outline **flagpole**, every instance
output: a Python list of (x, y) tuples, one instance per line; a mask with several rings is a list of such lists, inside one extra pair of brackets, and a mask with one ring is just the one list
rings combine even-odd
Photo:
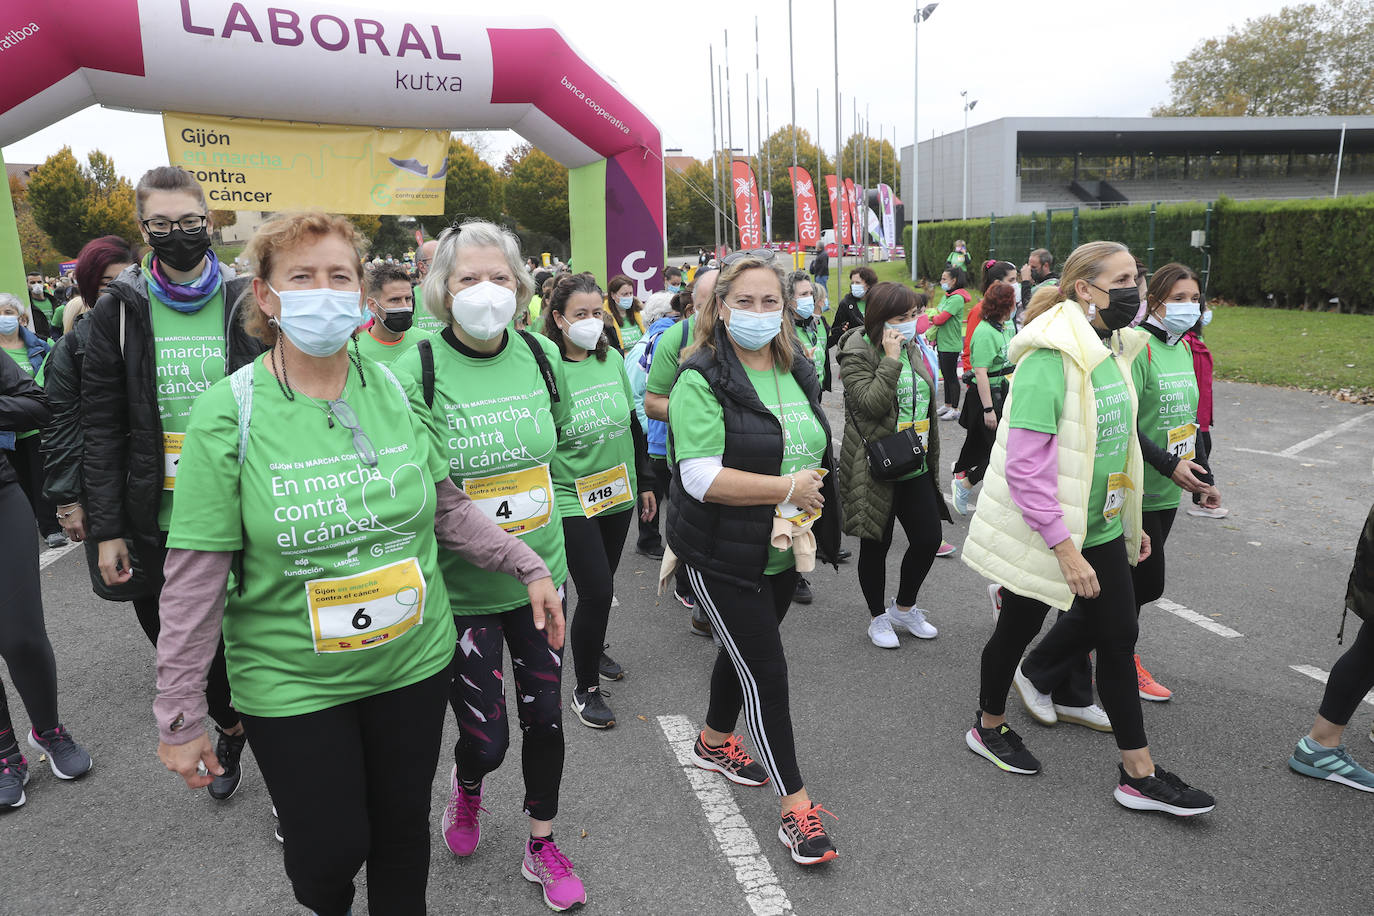
[(716, 99), (716, 67), (714, 63), (714, 45), (709, 48), (709, 57), (712, 107), (712, 148), (711, 152), (713, 189), (712, 201), (715, 208), (713, 215), (714, 237), (713, 257), (717, 256), (721, 243), (721, 211), (720, 188), (718, 170), (718, 149)]
[[(798, 165), (798, 149), (794, 49), (793, 30), (793, 0), (788, 0), (790, 100), (791, 106), (792, 171), (790, 176), (795, 176)], [(797, 250), (801, 251), (801, 244), (799, 214), (799, 203), (796, 192), (795, 177), (792, 179), (792, 193), (794, 204), (794, 234)]]
[[(835, 126), (837, 157), (836, 165), (837, 193), (843, 197), (843, 173), (841, 128), (842, 116), (842, 99), (839, 86), (838, 19), (838, 0), (832, 0), (832, 29), (835, 76), (834, 80), (835, 94)], [(844, 244), (838, 223), (835, 228), (838, 257), (837, 268), (837, 277), (843, 277)]]

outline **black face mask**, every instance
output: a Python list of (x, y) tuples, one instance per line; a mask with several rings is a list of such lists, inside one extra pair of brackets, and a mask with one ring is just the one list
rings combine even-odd
[(403, 333), (411, 328), (413, 323), (413, 310), (399, 311), (386, 311), (382, 324), (392, 332)]
[(178, 227), (173, 227), (166, 236), (149, 236), (149, 244), (158, 260), (164, 265), (180, 272), (189, 272), (199, 265), (211, 247), (211, 240), (208, 227), (194, 233), (188, 233)]
[(1097, 314), (1108, 330), (1113, 331), (1133, 325), (1142, 311), (1142, 299), (1138, 287), (1129, 287), (1104, 290), (1099, 287), (1094, 287), (1108, 293), (1109, 303), (1106, 309), (1099, 310)]

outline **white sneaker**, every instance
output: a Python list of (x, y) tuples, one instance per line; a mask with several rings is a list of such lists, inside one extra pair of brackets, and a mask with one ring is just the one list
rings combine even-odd
[(1059, 721), (1082, 725), (1088, 728), (1104, 732), (1112, 732), (1113, 728), (1105, 711), (1098, 704), (1091, 704), (1085, 707), (1067, 706), (1054, 703), (1053, 708)]
[(898, 609), (894, 602), (887, 609), (886, 614), (894, 624), (904, 627), (914, 636), (921, 639), (934, 639), (938, 634), (937, 628), (928, 622), (925, 617), (926, 611), (913, 606), (909, 611), (903, 612)]
[(1013, 685), (1021, 701), (1032, 717), (1042, 724), (1051, 726), (1057, 723), (1058, 719), (1055, 707), (1049, 694), (1040, 693), (1024, 674), (1018, 664), (1014, 677)]
[(1209, 508), (1195, 505), (1187, 509), (1187, 513), (1192, 516), (1217, 519), (1226, 517), (1229, 513), (1229, 509), (1225, 507)]
[(873, 644), (880, 648), (894, 649), (899, 647), (899, 640), (892, 626), (892, 619), (885, 613), (873, 618), (868, 628), (868, 635)]
[(999, 583), (992, 583), (987, 586), (987, 590), (991, 601), (994, 624), (999, 620), (1002, 607), (1002, 601)]

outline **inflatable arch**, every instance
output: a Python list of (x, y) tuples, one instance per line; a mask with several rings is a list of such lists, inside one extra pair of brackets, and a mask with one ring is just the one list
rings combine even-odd
[[(637, 281), (641, 295), (661, 286), (665, 236), (664, 175), (660, 134), (655, 125), (569, 45), (551, 23), (526, 17), (465, 17), (444, 12), (445, 5), (408, 1), (363, 4), (353, 0), (34, 0), (4, 4), (0, 19), (0, 145), (9, 144), (93, 104), (147, 111), (169, 111), (349, 125), (454, 129), (511, 128), (568, 168), (573, 263), (606, 279), (624, 272)], [(21, 291), (24, 277), (8, 185), (0, 189), (0, 289)]]

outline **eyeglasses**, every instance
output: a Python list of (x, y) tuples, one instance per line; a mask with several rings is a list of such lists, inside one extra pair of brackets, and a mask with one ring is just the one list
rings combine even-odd
[(771, 262), (774, 258), (776, 253), (772, 249), (764, 248), (733, 252), (726, 256), (722, 263), (722, 266), (727, 266), (745, 259), (754, 259), (762, 261), (766, 263)]
[(140, 221), (141, 225), (151, 236), (160, 237), (168, 235), (174, 227), (188, 233), (195, 233), (204, 229), (207, 223), (207, 217), (203, 215), (189, 215), (174, 221), (163, 218), (154, 218)]
[(369, 467), (374, 468), (378, 466), (378, 455), (374, 445), (368, 436), (360, 427), (359, 421), (355, 413), (347, 402), (341, 399), (328, 402), (328, 408), (331, 416), (337, 419), (344, 427), (352, 432), (353, 445), (361, 461)]

